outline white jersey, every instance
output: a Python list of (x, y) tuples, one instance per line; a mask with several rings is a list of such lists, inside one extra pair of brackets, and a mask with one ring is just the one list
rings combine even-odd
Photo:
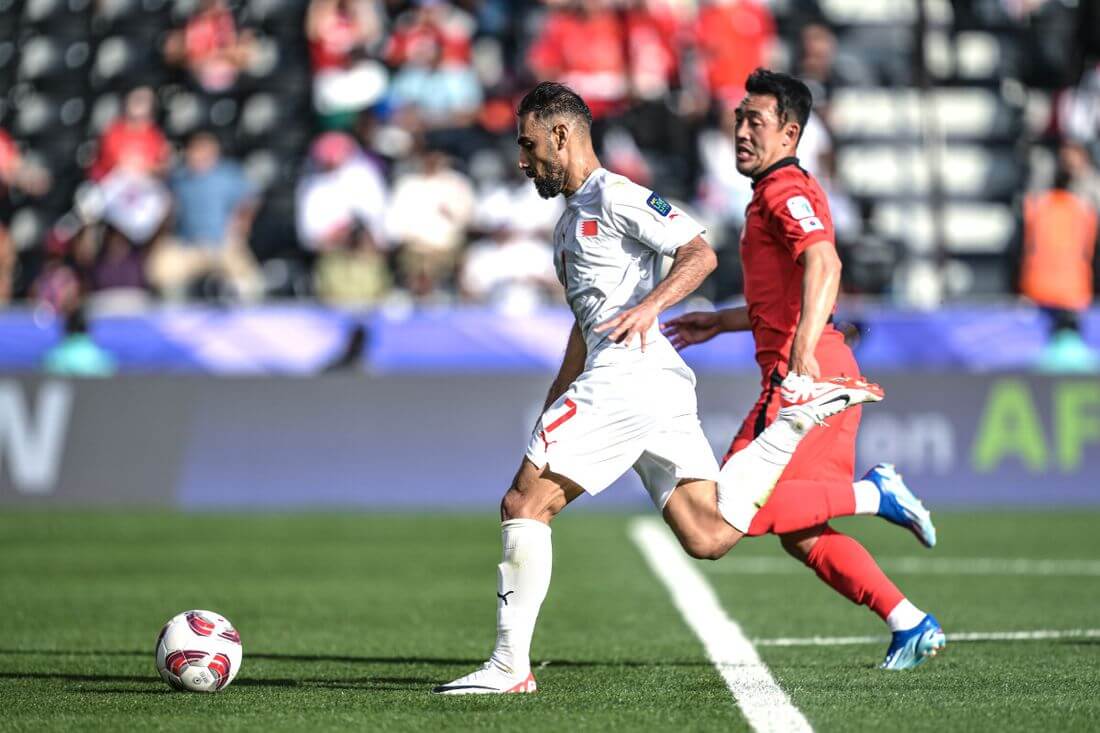
[[(578, 190), (566, 199), (568, 206), (556, 225), (554, 236), (555, 264), (558, 276), (587, 346), (586, 368), (626, 363), (633, 364), (641, 360), (640, 342), (616, 344), (606, 334), (593, 331), (596, 325), (636, 305), (652, 291), (659, 281), (662, 256), (671, 256), (677, 248), (705, 232), (704, 228), (684, 212), (651, 191), (621, 176), (600, 168), (591, 173)], [(679, 355), (655, 325), (648, 335), (644, 363), (658, 367), (686, 367)]]

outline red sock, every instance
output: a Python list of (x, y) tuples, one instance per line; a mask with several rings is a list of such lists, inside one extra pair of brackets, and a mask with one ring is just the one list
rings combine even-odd
[(780, 535), (811, 528), (825, 523), (832, 518), (851, 515), (855, 513), (855, 499), (851, 481), (824, 481), (793, 479), (779, 481), (772, 495), (752, 520), (747, 535), (756, 536), (772, 533)]
[(856, 539), (826, 527), (810, 551), (805, 564), (814, 570), (820, 579), (854, 603), (867, 606), (884, 620), (904, 597), (898, 589), (881, 570), (868, 551)]

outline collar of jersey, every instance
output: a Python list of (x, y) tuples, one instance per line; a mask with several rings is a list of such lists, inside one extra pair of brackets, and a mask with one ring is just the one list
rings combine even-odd
[(754, 187), (765, 178), (777, 170), (792, 165), (799, 166), (799, 158), (791, 156), (782, 159), (773, 164), (757, 175), (753, 177), (752, 186)]
[(567, 206), (575, 209), (580, 207), (585, 201), (596, 185), (596, 180), (606, 172), (603, 167), (593, 170), (577, 190), (571, 195), (566, 198)]

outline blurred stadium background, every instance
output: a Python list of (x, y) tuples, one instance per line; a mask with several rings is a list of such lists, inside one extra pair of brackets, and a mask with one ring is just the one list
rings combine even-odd
[[(1100, 147), (1100, 3), (1095, 0), (95, 0), (0, 0), (0, 606), (12, 628), (0, 651), (5, 727), (278, 728), (674, 729), (743, 728), (725, 688), (629, 540), (630, 513), (649, 510), (635, 478), (579, 506), (613, 509), (555, 523), (556, 576), (535, 647), (544, 692), (537, 701), (441, 705), (423, 693), (480, 661), (490, 642), (497, 503), (519, 460), (572, 323), (554, 276), (547, 237), (563, 202), (541, 200), (515, 167), (513, 107), (536, 79), (566, 80), (593, 105), (601, 162), (655, 189), (705, 222), (721, 266), (685, 307), (708, 308), (739, 302), (738, 237), (750, 185), (735, 172), (730, 120), (746, 75), (759, 64), (793, 72), (812, 85), (816, 108), (799, 153), (829, 194), (845, 271), (838, 311), (866, 373), (885, 385), (889, 399), (863, 413), (859, 466), (892, 459), (940, 518), (941, 548), (918, 557), (908, 537), (871, 519), (849, 522), (914, 598), (977, 643), (905, 679), (876, 675), (877, 636), (870, 647), (784, 647), (783, 637), (882, 633), (877, 622), (828, 592), (770, 542), (754, 542), (706, 570), (724, 604), (760, 645), (762, 656), (814, 725), (832, 729), (1025, 730), (1095, 728), (1097, 559), (1095, 527), (1100, 495), (1100, 310), (1094, 303)], [(166, 618), (195, 606), (226, 613), (245, 637), (245, 671), (226, 696), (165, 706), (150, 663), (154, 634)], [(701, 419), (720, 456), (758, 391), (750, 336), (725, 336), (684, 354), (699, 375)], [(1058, 640), (1034, 645), (1003, 641), (1002, 631)]]
[[(6, 502), (131, 500), (189, 506), (363, 504), (491, 506), (519, 454), (569, 327), (546, 239), (563, 202), (541, 200), (515, 167), (513, 110), (520, 95), (540, 78), (565, 79), (592, 103), (602, 162), (658, 190), (707, 222), (721, 265), (688, 305), (698, 309), (737, 301), (741, 290), (737, 237), (750, 187), (734, 170), (729, 118), (747, 73), (759, 64), (792, 71), (812, 85), (816, 108), (799, 153), (829, 193), (845, 269), (840, 309), (865, 371), (887, 384), (892, 400), (868, 416), (861, 452), (901, 463), (936, 503), (1097, 501), (1098, 442), (1100, 313), (1092, 304), (1100, 182), (1100, 5), (1093, 0), (639, 0), (570, 2), (307, 0), (0, 0), (0, 371), (0, 497)], [(721, 452), (755, 390), (750, 339), (728, 336), (686, 353), (700, 374), (704, 420)], [(412, 475), (406, 466), (427, 447), (432, 460)], [(101, 462), (104, 455), (130, 455), (124, 469)], [(59, 381), (65, 375), (114, 376), (104, 381)], [(343, 379), (270, 379), (341, 372)], [(455, 491), (445, 477), (457, 469), (467, 489)]]

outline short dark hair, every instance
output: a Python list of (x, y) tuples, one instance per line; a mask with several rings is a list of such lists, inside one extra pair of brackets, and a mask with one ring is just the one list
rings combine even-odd
[(799, 138), (805, 130), (812, 106), (812, 95), (808, 86), (800, 80), (790, 75), (758, 67), (746, 79), (746, 90), (748, 94), (770, 95), (776, 99), (777, 113), (780, 123), (785, 124), (792, 120), (797, 121), (800, 127)]
[(521, 117), (531, 112), (538, 120), (543, 121), (559, 115), (581, 120), (590, 129), (592, 122), (592, 114), (588, 106), (582, 98), (567, 86), (556, 82), (545, 81), (540, 83), (523, 97), (516, 114)]

